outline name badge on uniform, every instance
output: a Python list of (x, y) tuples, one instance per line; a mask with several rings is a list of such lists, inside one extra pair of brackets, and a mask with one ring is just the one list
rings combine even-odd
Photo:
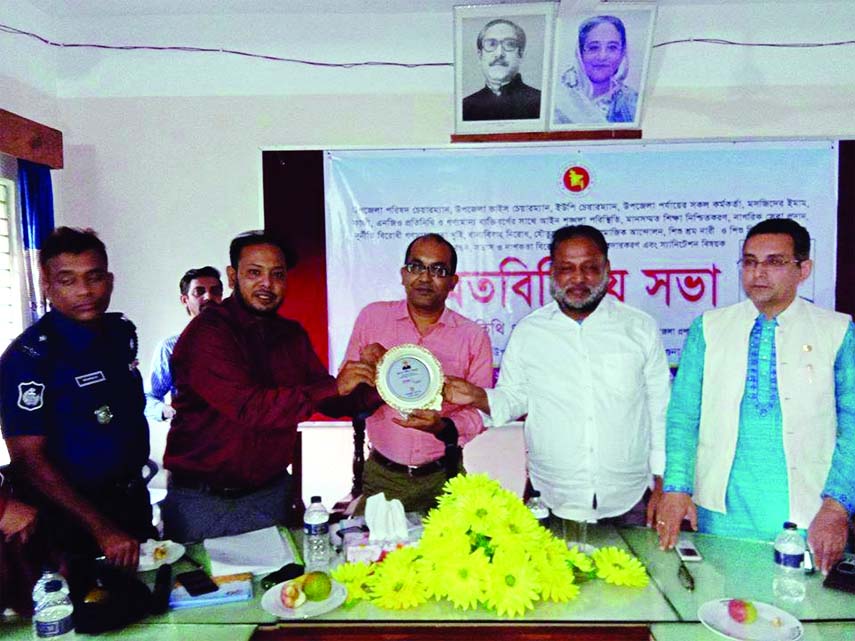
[(43, 407), (45, 385), (34, 381), (18, 383), (19, 395), (17, 403), (18, 407), (26, 411), (34, 411)]
[(108, 405), (104, 405), (95, 410), (94, 414), (99, 424), (104, 425), (109, 424), (115, 416), (113, 414)]
[(82, 387), (106, 381), (106, 378), (102, 371), (97, 371), (74, 377), (78, 387)]

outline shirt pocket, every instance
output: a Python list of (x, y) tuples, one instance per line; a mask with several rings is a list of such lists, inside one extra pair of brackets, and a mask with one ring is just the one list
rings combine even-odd
[(469, 353), (466, 346), (454, 341), (446, 341), (440, 344), (424, 345), (422, 346), (432, 352), (442, 366), (443, 374), (466, 378), (468, 377), (469, 357)]
[(643, 361), (640, 354), (629, 352), (624, 353), (602, 354), (601, 359), (601, 366), (595, 374), (600, 378), (599, 384), (603, 386), (606, 395), (622, 399), (632, 399), (640, 396), (644, 386), (643, 371)]

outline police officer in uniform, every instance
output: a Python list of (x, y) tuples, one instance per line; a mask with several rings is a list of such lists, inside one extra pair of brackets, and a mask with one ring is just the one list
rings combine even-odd
[(40, 253), (41, 280), (52, 309), (14, 341), (0, 359), (0, 420), (18, 485), (39, 508), (44, 529), (61, 550), (72, 556), (103, 556), (118, 566), (137, 568), (140, 541), (155, 535), (148, 492), (141, 473), (149, 454), (149, 437), (141, 375), (137, 369), (137, 339), (134, 325), (120, 313), (107, 313), (113, 286), (105, 246), (92, 231), (60, 227), (50, 235)]

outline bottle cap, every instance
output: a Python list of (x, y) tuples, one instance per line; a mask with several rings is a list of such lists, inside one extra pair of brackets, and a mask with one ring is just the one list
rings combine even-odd
[(541, 493), (537, 490), (532, 490), (531, 494), (530, 495), (531, 498), (536, 498), (541, 496)]
[(796, 523), (788, 521), (787, 521), (783, 523), (783, 528), (787, 530), (794, 530), (798, 529), (798, 527)]
[(319, 496), (315, 495), (317, 496), (312, 496), (310, 501), (312, 504), (317, 503), (321, 503), (322, 501), (321, 496)]
[(45, 592), (59, 592), (62, 588), (62, 581), (55, 579), (48, 581), (45, 585)]

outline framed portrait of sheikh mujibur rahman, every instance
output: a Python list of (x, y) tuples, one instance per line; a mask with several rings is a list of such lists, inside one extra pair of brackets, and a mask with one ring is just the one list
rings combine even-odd
[(657, 4), (650, 2), (610, 2), (600, 4), (587, 11), (572, 11), (573, 3), (563, 4), (558, 14), (552, 76), (549, 130), (640, 128), (644, 93)]
[(544, 131), (548, 120), (550, 73), (556, 4), (551, 2), (454, 7), (455, 56), (455, 131), (461, 134)]

